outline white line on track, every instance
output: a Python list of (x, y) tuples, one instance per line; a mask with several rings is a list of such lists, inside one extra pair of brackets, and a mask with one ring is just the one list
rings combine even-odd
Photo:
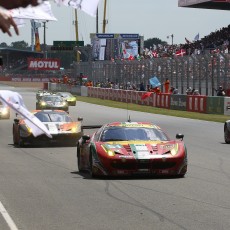
[(10, 216), (1, 202), (0, 200), (0, 212), (8, 225), (10, 229), (11, 230), (19, 230)]

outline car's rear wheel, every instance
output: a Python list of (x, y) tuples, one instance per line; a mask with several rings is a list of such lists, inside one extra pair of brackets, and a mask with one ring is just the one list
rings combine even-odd
[(230, 131), (228, 129), (226, 125), (225, 124), (224, 131), (224, 135), (225, 143), (230, 144)]

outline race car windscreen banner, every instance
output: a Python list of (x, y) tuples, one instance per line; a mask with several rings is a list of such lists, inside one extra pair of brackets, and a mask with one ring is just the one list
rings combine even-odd
[(60, 59), (52, 59), (36, 58), (28, 58), (28, 69), (31, 70), (60, 70)]

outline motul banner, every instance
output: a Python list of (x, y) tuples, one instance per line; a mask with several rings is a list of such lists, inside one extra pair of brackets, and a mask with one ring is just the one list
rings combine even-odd
[(52, 59), (36, 58), (28, 58), (28, 69), (31, 70), (59, 70), (60, 68), (60, 59)]

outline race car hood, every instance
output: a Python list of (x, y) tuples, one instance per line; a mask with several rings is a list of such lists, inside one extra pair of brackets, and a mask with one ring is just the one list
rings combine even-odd
[(64, 97), (65, 100), (70, 101), (75, 101), (77, 99), (74, 97)]
[(67, 123), (63, 122), (43, 122), (50, 132), (52, 134), (56, 134), (73, 133), (77, 133), (81, 132), (81, 123), (79, 122), (71, 122)]
[(174, 141), (147, 141), (149, 142), (143, 141), (135, 141), (123, 142), (125, 141), (119, 142), (108, 142), (104, 143), (101, 145), (105, 152), (109, 152), (110, 151), (117, 155), (125, 156), (130, 155), (128, 156), (133, 156), (136, 158), (145, 158), (158, 157), (156, 156), (162, 157), (162, 155), (169, 154), (176, 154), (181, 146), (182, 142), (173, 140)]

